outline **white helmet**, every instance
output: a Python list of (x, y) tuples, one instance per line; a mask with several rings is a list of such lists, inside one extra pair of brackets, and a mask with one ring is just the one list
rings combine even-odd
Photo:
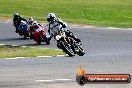
[(28, 20), (32, 21), (35, 20), (31, 17), (30, 16)]
[(54, 13), (49, 13), (47, 16), (47, 20), (48, 22), (52, 22), (56, 17)]
[(39, 25), (36, 20), (35, 22), (34, 20), (33, 24), (36, 30), (37, 29), (39, 28)]
[(38, 25), (37, 21), (34, 21), (33, 23), (34, 25)]
[(31, 16), (28, 20), (28, 22), (31, 26), (34, 20)]

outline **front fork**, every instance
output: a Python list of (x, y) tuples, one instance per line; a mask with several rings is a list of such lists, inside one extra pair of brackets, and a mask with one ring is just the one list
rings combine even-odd
[(78, 48), (78, 44), (76, 42), (72, 40), (72, 48), (75, 54), (76, 53), (79, 51)]

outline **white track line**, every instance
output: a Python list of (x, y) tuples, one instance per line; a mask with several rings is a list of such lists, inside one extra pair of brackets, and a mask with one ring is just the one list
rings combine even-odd
[(17, 58), (4, 58), (7, 59), (19, 59)]
[(52, 79), (50, 80), (35, 80), (35, 82), (50, 82), (63, 81), (71, 81), (73, 79)]
[(41, 58), (45, 58), (58, 57), (64, 57), (66, 55), (58, 55), (54, 56), (42, 56), (30, 57), (21, 57), (9, 58), (4, 58), (7, 59), (18, 59), (31, 58), (37, 58), (35, 57)]
[(105, 27), (108, 29), (122, 29), (122, 28), (110, 27)]
[(52, 56), (36, 56), (41, 58), (42, 57), (46, 58), (44, 57), (54, 57)]
[(95, 27), (98, 29), (105, 29), (114, 30), (114, 29), (118, 30), (122, 30), (127, 31), (128, 30), (132, 30), (132, 28), (122, 28), (110, 27), (101, 27), (103, 28), (99, 27), (101, 28)]
[(16, 57), (14, 58), (4, 58), (7, 59), (19, 59), (26, 58), (30, 58), (28, 57)]
[(6, 44), (0, 44), (2, 46)]
[(59, 57), (65, 56), (67, 55), (56, 55)]
[(17, 45), (10, 45), (13, 46), (19, 46)]
[(55, 80), (34, 80), (37, 82), (53, 82)]
[(20, 46), (24, 48), (27, 47), (29, 46), (27, 46)]
[(26, 57), (16, 57), (17, 59), (22, 58), (28, 58)]
[(73, 79), (71, 79), (53, 79), (56, 81), (69, 81)]
[(132, 30), (132, 28), (123, 28), (111, 27), (102, 27), (90, 26), (74, 26), (76, 25), (69, 27), (71, 28), (85, 28), (90, 29), (88, 28), (92, 29), (90, 28), (100, 29), (104, 29), (115, 30), (113, 29), (120, 30), (124, 30), (124, 31), (128, 30)]

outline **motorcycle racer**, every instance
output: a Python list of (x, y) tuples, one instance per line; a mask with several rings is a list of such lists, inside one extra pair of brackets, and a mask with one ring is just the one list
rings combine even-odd
[[(29, 33), (31, 33), (30, 38), (35, 40), (34, 41), (36, 41), (39, 45), (41, 42), (44, 42), (49, 45), (50, 43), (47, 37), (46, 37), (46, 32), (45, 32), (45, 29), (44, 26), (36, 22), (36, 21), (33, 22), (32, 26), (30, 26), (30, 30), (29, 30)], [(31, 32), (30, 31), (31, 31)]]
[(65, 32), (67, 36), (71, 37), (78, 42), (80, 42), (80, 38), (79, 40), (70, 30), (66, 28), (67, 26), (66, 22), (64, 22), (60, 19), (56, 17), (54, 13), (48, 13), (47, 17), (47, 21), (50, 23), (47, 24), (48, 28), (48, 32), (50, 36), (49, 39), (50, 41), (52, 37), (55, 36), (56, 36), (56, 34), (60, 31), (64, 31)]
[(31, 33), (37, 31), (41, 34), (44, 30), (43, 31), (43, 26), (37, 22), (32, 20), (31, 22), (29, 21), (31, 23), (29, 27), (29, 33)]
[(31, 17), (29, 17), (28, 22), (29, 27), (33, 25), (34, 19)]
[(13, 21), (13, 27), (14, 25), (16, 29), (16, 33), (20, 32), (19, 31), (18, 29), (21, 22), (22, 21), (26, 21), (27, 23), (27, 20), (21, 17), (18, 13), (14, 13), (13, 18), (14, 16)]

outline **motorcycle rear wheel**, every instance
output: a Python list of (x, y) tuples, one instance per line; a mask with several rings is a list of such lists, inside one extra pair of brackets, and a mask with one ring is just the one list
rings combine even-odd
[(51, 44), (50, 43), (50, 42), (46, 36), (43, 36), (43, 38), (47, 45)]
[(85, 53), (83, 48), (80, 44), (78, 47), (79, 51), (77, 54), (80, 56), (83, 56)]

